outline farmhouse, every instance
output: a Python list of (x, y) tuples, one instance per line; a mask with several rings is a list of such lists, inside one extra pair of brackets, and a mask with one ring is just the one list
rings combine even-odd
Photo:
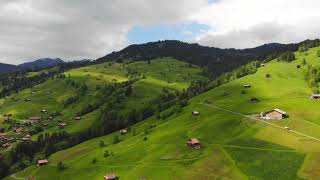
[(279, 109), (274, 109), (267, 112), (263, 113), (261, 113), (261, 117), (264, 119), (270, 120), (271, 119), (279, 120), (283, 119), (287, 117), (287, 113)]
[(196, 111), (193, 111), (192, 114), (196, 116), (200, 115), (200, 112)]
[(79, 116), (75, 117), (75, 120), (81, 120), (81, 118), (82, 117)]
[(46, 159), (42, 160), (38, 160), (37, 162), (37, 166), (40, 166), (48, 164), (48, 160)]
[(252, 86), (250, 84), (246, 84), (242, 86), (245, 88), (250, 88)]
[(310, 99), (315, 100), (320, 100), (320, 94), (312, 94), (310, 97)]
[(41, 111), (42, 113), (46, 113), (48, 111), (46, 109), (42, 109)]
[(266, 65), (264, 64), (260, 64), (260, 67), (264, 67)]
[(188, 146), (198, 148), (200, 147), (200, 143), (198, 139), (194, 138), (192, 138), (188, 140), (187, 143)]
[(114, 174), (108, 174), (104, 176), (104, 180), (115, 180), (120, 179)]

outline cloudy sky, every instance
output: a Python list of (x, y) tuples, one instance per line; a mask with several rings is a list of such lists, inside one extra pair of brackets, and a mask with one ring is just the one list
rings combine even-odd
[(100, 57), (115, 50), (119, 50), (130, 44), (169, 39), (176, 39), (191, 42), (197, 42), (204, 45), (226, 48), (243, 48), (252, 47), (272, 42), (288, 43), (301, 41), (308, 38), (320, 38), (320, 0), (173, 0), (61, 0), (0, 0), (0, 62), (15, 64), (43, 57), (59, 57), (67, 60)]

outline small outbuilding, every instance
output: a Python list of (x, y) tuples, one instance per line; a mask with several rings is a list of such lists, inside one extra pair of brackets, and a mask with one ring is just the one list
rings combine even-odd
[(244, 84), (243, 87), (246, 88), (250, 88), (252, 86), (249, 84)]
[(121, 130), (120, 131), (121, 136), (122, 135), (127, 134), (127, 129), (123, 129)]
[(41, 111), (42, 113), (46, 113), (48, 111), (46, 109), (42, 109)]
[(67, 127), (67, 123), (61, 122), (63, 123), (60, 123), (58, 124), (59, 128), (63, 129), (66, 125)]
[(192, 114), (196, 116), (200, 115), (200, 112), (196, 111), (192, 111)]
[(279, 109), (274, 109), (269, 111), (268, 111), (264, 113), (261, 113), (261, 117), (264, 119), (269, 120), (273, 119), (275, 120), (279, 120), (283, 119), (287, 117), (287, 113), (286, 112)]
[(30, 117), (29, 119), (31, 122), (31, 124), (36, 124), (40, 122), (41, 118), (42, 117)]
[(104, 180), (116, 180), (120, 178), (114, 174), (107, 174), (104, 176)]
[(320, 94), (312, 94), (310, 97), (311, 100), (320, 100)]
[(45, 165), (49, 163), (47, 159), (42, 159), (44, 160), (38, 160), (37, 162), (37, 166), (40, 166)]
[(256, 98), (252, 97), (254, 98), (252, 98), (249, 100), (251, 104), (252, 103), (256, 103), (260, 102), (260, 100)]
[(261, 65), (260, 63), (260, 67), (264, 67), (266, 65), (262, 63)]
[(284, 128), (285, 130), (289, 130), (291, 129), (287, 126), (285, 126)]
[(75, 117), (75, 120), (81, 120), (81, 118), (82, 117), (79, 116)]
[(188, 140), (187, 143), (187, 144), (189, 147), (200, 148), (200, 144), (201, 145), (199, 140), (195, 138), (192, 138)]

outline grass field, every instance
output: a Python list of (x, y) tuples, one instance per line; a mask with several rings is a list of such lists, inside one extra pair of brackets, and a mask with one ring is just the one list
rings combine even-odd
[[(122, 179), (137, 179), (141, 178), (154, 179), (259, 179), (267, 180), (274, 179), (317, 179), (320, 175), (320, 142), (277, 127), (266, 124), (256, 120), (245, 117), (245, 115), (256, 115), (276, 107), (289, 113), (289, 118), (282, 120), (274, 120), (268, 121), (281, 127), (288, 126), (293, 130), (320, 139), (320, 102), (308, 99), (312, 92), (304, 78), (305, 68), (297, 69), (296, 65), (300, 64), (304, 57), (309, 64), (320, 65), (320, 60), (315, 53), (319, 48), (314, 48), (305, 53), (296, 53), (297, 60), (289, 63), (285, 62), (272, 61), (260, 68), (257, 73), (236, 80), (209, 91), (190, 100), (189, 105), (181, 112), (165, 120), (158, 120), (153, 117), (132, 127), (130, 133), (121, 136), (117, 131), (113, 134), (90, 140), (69, 149), (51, 155), (47, 166), (28, 168), (12, 177), (4, 178), (8, 180), (26, 177), (30, 175), (40, 179), (48, 180), (71, 179), (83, 180), (88, 179), (97, 180), (102, 179), (104, 174), (114, 172)], [(140, 71), (150, 76), (150, 81), (154, 82), (153, 78), (161, 80), (153, 84), (170, 84), (171, 75), (165, 75), (153, 74), (153, 70), (148, 68)], [(186, 146), (186, 141), (193, 137), (198, 138), (203, 146), (199, 149), (192, 149)], [(113, 144), (112, 139), (116, 133), (121, 137), (121, 143)], [(61, 161), (67, 166), (65, 170), (59, 171), (56, 166)], [(253, 104), (248, 101), (253, 97), (258, 98), (261, 102)], [(193, 116), (191, 112), (195, 110), (200, 111), (200, 116)], [(246, 89), (242, 88), (244, 84), (251, 84), (252, 88)], [(106, 150), (113, 153), (107, 157), (103, 157)], [(105, 147), (99, 147), (100, 140), (106, 143)], [(138, 83), (144, 84), (150, 82), (148, 78)], [(264, 78), (267, 73), (271, 74), (271, 79)], [(145, 128), (151, 126), (155, 127), (146, 132)], [(205, 101), (210, 103), (209, 105), (199, 104)], [(135, 69), (142, 68), (137, 63)], [(176, 87), (182, 89), (183, 83)], [(174, 80), (179, 83), (178, 78)], [(188, 69), (194, 73), (193, 69)]]

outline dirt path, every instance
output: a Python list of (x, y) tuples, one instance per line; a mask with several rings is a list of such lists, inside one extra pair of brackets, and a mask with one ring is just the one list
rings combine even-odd
[[(253, 117), (248, 115), (242, 114), (238, 112), (237, 112), (227, 109), (213, 105), (208, 104), (204, 103), (197, 103), (201, 105), (202, 105), (216, 109), (224, 111), (241, 116), (263, 123), (277, 128), (284, 129), (284, 127), (278, 125), (262, 120), (258, 118)], [(308, 135), (294, 130), (285, 130), (291, 132), (304, 137), (320, 142), (320, 139)]]

